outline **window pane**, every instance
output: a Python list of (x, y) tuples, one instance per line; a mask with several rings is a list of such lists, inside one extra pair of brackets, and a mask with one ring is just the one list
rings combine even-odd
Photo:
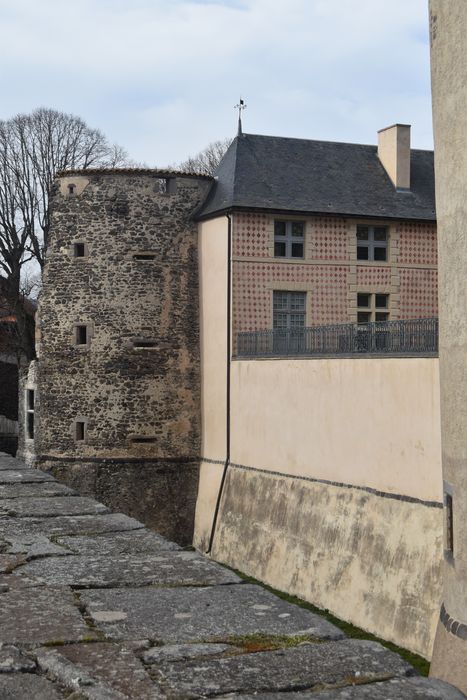
[(286, 222), (284, 221), (275, 221), (274, 226), (274, 231), (275, 235), (279, 235), (284, 236), (286, 235)]
[(288, 293), (281, 291), (273, 291), (273, 305), (274, 309), (278, 309), (280, 310), (287, 309), (288, 303)]
[(357, 259), (360, 260), (368, 260), (369, 258), (369, 248), (366, 246), (357, 246)]
[(291, 256), (294, 257), (303, 258), (303, 243), (292, 243), (291, 250)]
[(295, 314), (290, 314), (290, 327), (293, 328), (303, 328), (305, 325), (305, 314), (301, 313), (298, 314), (294, 313)]
[(291, 226), (292, 236), (301, 237), (303, 236), (304, 230), (304, 223), (302, 222), (291, 222)]
[(369, 234), (368, 227), (364, 226), (357, 226), (357, 239), (360, 240), (368, 240)]
[(388, 296), (390, 295), (384, 294), (376, 294), (375, 297), (375, 307), (378, 308), (387, 308), (388, 306)]
[(387, 241), (387, 229), (384, 227), (375, 227), (374, 232), (374, 240), (377, 241)]
[(274, 244), (274, 256), (277, 257), (285, 257), (286, 255), (286, 243), (284, 242), (277, 242), (277, 240)]
[(369, 312), (358, 312), (357, 317), (357, 322), (360, 323), (365, 323), (370, 322), (371, 318), (371, 313)]
[(305, 310), (305, 297), (306, 293), (298, 292), (290, 292), (290, 306), (291, 310)]
[(383, 322), (389, 320), (389, 313), (385, 312), (376, 312), (375, 314), (375, 318), (376, 322)]
[(382, 247), (376, 247), (375, 245), (374, 252), (374, 260), (377, 261), (386, 261), (387, 257), (387, 249)]
[(369, 308), (370, 306), (370, 294), (364, 293), (358, 293), (357, 296), (357, 303), (358, 307), (364, 307)]
[(273, 320), (273, 328), (275, 329), (279, 329), (286, 328), (287, 326), (287, 315), (288, 314), (275, 311), (274, 313)]

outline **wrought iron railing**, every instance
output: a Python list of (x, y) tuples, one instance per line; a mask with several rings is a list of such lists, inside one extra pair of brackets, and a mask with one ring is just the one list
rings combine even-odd
[(368, 354), (387, 355), (421, 355), (429, 356), (436, 355), (438, 351), (438, 318), (427, 318), (355, 324), (336, 324), (303, 328), (266, 330), (238, 333), (237, 337), (236, 358), (277, 356), (343, 356)]

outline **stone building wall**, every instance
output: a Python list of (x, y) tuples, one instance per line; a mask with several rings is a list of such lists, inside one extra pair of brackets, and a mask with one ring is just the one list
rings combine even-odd
[(292, 217), (306, 222), (304, 259), (274, 258), (274, 215), (248, 212), (233, 214), (233, 332), (272, 328), (272, 290), (307, 291), (307, 325), (356, 322), (356, 296), (358, 291), (390, 294), (390, 319), (431, 317), (437, 315), (437, 241), (435, 224), (418, 222), (380, 222), (389, 228), (389, 246), (388, 261), (384, 263), (356, 261), (356, 220), (340, 217)]
[[(68, 483), (79, 486), (81, 492), (93, 494), (107, 504), (144, 520), (162, 533), (185, 543), (190, 541), (197, 486), (200, 448), (200, 395), (197, 246), (197, 226), (191, 218), (210, 187), (209, 178), (179, 177), (166, 180), (162, 172), (138, 171), (84, 171), (64, 174), (57, 179), (52, 196), (52, 223), (40, 307), (39, 392), (41, 408), (38, 420), (37, 464)], [(86, 326), (86, 342), (77, 345), (78, 326)]]

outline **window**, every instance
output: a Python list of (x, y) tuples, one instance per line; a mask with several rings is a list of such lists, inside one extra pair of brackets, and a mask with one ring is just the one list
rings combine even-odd
[(134, 349), (152, 349), (156, 347), (156, 341), (150, 338), (135, 338), (137, 339), (133, 339), (132, 344)]
[(383, 322), (389, 320), (389, 294), (379, 293), (365, 293), (361, 292), (357, 294), (357, 322), (360, 324), (371, 322)]
[(74, 184), (69, 184), (67, 185), (68, 195), (70, 196), (74, 196), (76, 193), (76, 185)]
[(78, 258), (86, 257), (87, 255), (87, 247), (85, 243), (83, 242), (76, 242), (74, 243), (73, 244), (73, 257)]
[(157, 255), (153, 252), (149, 251), (139, 251), (141, 252), (133, 253), (133, 256), (132, 256), (134, 260), (151, 261), (155, 259)]
[(388, 231), (386, 227), (382, 226), (371, 226), (357, 225), (357, 260), (378, 261), (387, 261), (388, 245)]
[(86, 325), (75, 325), (75, 341), (76, 345), (88, 345), (88, 329)]
[(288, 221), (276, 220), (274, 223), (274, 257), (297, 258), (304, 258), (304, 232), (305, 224), (301, 221)]
[(26, 434), (27, 439), (34, 439), (34, 421), (35, 399), (35, 394), (34, 390), (28, 389), (26, 391)]
[(306, 292), (273, 291), (273, 329), (297, 329), (305, 327), (306, 313)]
[(453, 517), (453, 499), (451, 494), (445, 493), (445, 511), (446, 533), (446, 553), (453, 555), (454, 550), (454, 540)]
[(75, 421), (75, 426), (74, 437), (76, 442), (84, 442), (86, 438), (86, 423), (87, 422), (79, 420), (81, 421)]

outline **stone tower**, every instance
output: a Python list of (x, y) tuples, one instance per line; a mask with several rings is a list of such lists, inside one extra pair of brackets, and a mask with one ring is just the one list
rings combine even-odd
[(210, 188), (211, 177), (147, 170), (86, 170), (59, 174), (51, 198), (51, 227), (39, 314), (40, 337), (34, 387), (26, 385), (26, 406), (36, 406), (35, 432), (26, 436), (23, 453), (34, 444), (35, 464), (116, 509), (139, 518), (160, 532), (183, 543), (191, 543), (200, 454), (200, 384), (197, 229), (193, 216)]
[(433, 110), (435, 146), (435, 166), (439, 245), (440, 359), (442, 438), (445, 520), (444, 590), (440, 617), (434, 647), (431, 674), (448, 681), (467, 693), (467, 315), (467, 213), (466, 209), (467, 175), (467, 0), (431, 0), (430, 9)]

